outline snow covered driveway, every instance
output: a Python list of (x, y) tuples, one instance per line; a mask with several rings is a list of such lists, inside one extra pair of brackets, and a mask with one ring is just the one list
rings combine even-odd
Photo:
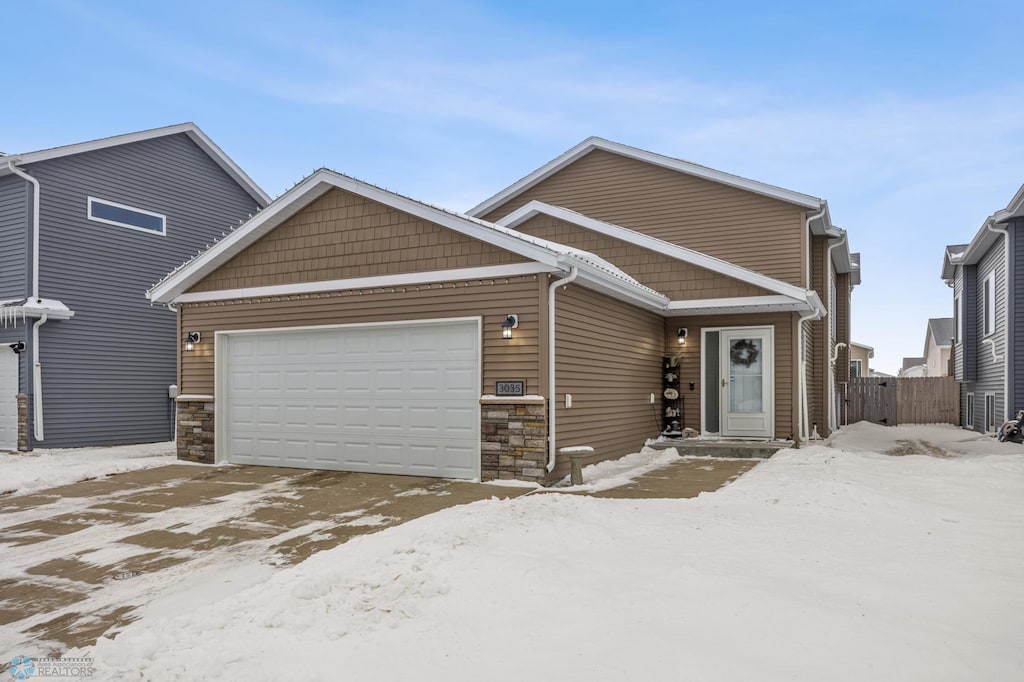
[[(1021, 449), (979, 440), (976, 447), (993, 454), (959, 455), (954, 443), (964, 432), (950, 429), (920, 438), (955, 456), (894, 456), (821, 447), (782, 452), (718, 492), (687, 500), (606, 499), (549, 493), (463, 505), (354, 540), (263, 579), (249, 589), (223, 596), (207, 592), (177, 608), (154, 608), (114, 638), (72, 654), (93, 656), (98, 679), (338, 680), (475, 679), (656, 680), (1024, 680), (1024, 516), (1024, 456)], [(887, 436), (866, 428), (861, 436), (882, 442)]]

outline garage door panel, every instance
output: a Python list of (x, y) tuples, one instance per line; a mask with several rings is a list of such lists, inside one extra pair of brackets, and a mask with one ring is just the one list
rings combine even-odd
[(471, 478), (479, 474), (479, 330), (476, 322), (463, 322), (351, 328), (301, 329), (227, 335), (225, 342), (226, 402), (228, 461), (297, 467)]

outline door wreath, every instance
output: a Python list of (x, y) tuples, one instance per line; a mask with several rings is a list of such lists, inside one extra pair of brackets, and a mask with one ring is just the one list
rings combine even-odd
[(742, 339), (735, 342), (731, 345), (730, 356), (731, 361), (736, 365), (746, 367), (750, 367), (756, 362), (759, 355), (759, 351), (751, 340)]

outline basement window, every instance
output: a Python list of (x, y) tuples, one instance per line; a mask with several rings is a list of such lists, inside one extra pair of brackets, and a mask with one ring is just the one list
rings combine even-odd
[(88, 197), (88, 219), (93, 221), (161, 235), (166, 235), (166, 216), (148, 211), (105, 200)]

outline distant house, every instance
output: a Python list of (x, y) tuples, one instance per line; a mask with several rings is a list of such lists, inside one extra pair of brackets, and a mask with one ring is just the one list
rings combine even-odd
[(194, 124), (189, 123), (32, 152), (0, 156), (0, 450), (153, 442), (173, 439), (173, 408), (167, 388), (176, 381), (178, 334), (175, 312), (146, 301), (145, 290), (170, 270), (268, 203), (268, 196)]
[(850, 377), (864, 377), (871, 376), (870, 361), (874, 356), (874, 348), (858, 343), (850, 342)]
[(961, 404), (964, 428), (985, 432), (994, 432), (1002, 422), (1024, 406), (1024, 185), (1007, 205), (985, 219), (969, 244), (946, 246), (941, 277), (953, 287), (953, 375), (961, 384)]
[(927, 362), (925, 357), (904, 357), (901, 369), (898, 374), (899, 377), (906, 378), (918, 378), (927, 376)]
[(924, 356), (926, 367), (926, 377), (939, 377), (951, 375), (951, 368), (950, 357), (954, 332), (954, 318), (933, 318), (928, 320), (924, 350)]

